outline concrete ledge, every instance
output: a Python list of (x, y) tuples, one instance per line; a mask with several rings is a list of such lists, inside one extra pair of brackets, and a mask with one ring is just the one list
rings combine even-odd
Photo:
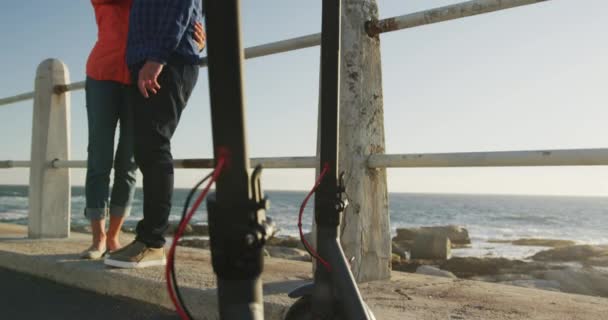
[[(101, 261), (87, 261), (79, 259), (79, 252), (88, 247), (89, 235), (75, 234), (69, 240), (30, 240), (25, 238), (25, 227), (0, 225), (0, 267), (45, 278), (67, 285), (108, 295), (128, 297), (173, 309), (164, 280), (164, 269), (160, 267), (133, 270), (106, 268)], [(177, 260), (178, 280), (188, 306), (195, 315), (201, 315), (200, 319), (218, 319), (215, 279), (210, 263), (210, 253), (206, 250), (179, 247)], [(265, 279), (265, 314), (267, 319), (281, 319), (287, 308), (293, 301), (286, 296), (287, 292), (304, 282), (311, 268), (305, 264), (300, 264), (301, 273), (292, 272), (288, 277), (276, 272), (269, 273), (269, 279)], [(293, 264), (291, 261), (281, 261), (282, 266)], [(127, 235), (123, 242), (132, 240)]]
[[(492, 320), (515, 319), (604, 319), (608, 311), (608, 299), (560, 293), (473, 281), (432, 277), (394, 272), (391, 281), (372, 282), (361, 285), (361, 292), (378, 319), (477, 319)], [(74, 234), (69, 240), (31, 240), (24, 238), (28, 231), (24, 227), (4, 224), (0, 224), (0, 267), (6, 268), (50, 279), (60, 283), (104, 294), (127, 297), (167, 307), (173, 309), (165, 288), (163, 268), (128, 270), (106, 268), (100, 261), (85, 261), (78, 259), (79, 252), (86, 248), (90, 240), (88, 235)], [(178, 279), (188, 305), (199, 319), (218, 319), (215, 286), (215, 277), (210, 266), (210, 255), (208, 251), (188, 248), (179, 248), (177, 261)], [(267, 259), (264, 272), (265, 311), (266, 319), (283, 319), (286, 310), (294, 302), (285, 294), (310, 278), (310, 263), (273, 259)], [(124, 242), (130, 241), (126, 236)]]

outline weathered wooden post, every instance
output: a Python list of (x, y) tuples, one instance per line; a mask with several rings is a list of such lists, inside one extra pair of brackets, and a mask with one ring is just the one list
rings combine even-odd
[(69, 160), (70, 150), (70, 92), (55, 91), (56, 86), (66, 85), (69, 81), (69, 73), (67, 68), (61, 61), (54, 59), (49, 59), (42, 62), (37, 69), (35, 84), (32, 136), (29, 196), (29, 238), (60, 238), (69, 237), (70, 227), (70, 199), (71, 195), (70, 182), (70, 172), (68, 168), (60, 169), (52, 168), (51, 163), (54, 159)]
[(352, 271), (358, 282), (386, 279), (390, 278), (391, 243), (386, 176), (386, 169), (368, 169), (367, 160), (370, 154), (385, 153), (383, 98), (380, 46), (379, 37), (369, 37), (365, 30), (365, 22), (379, 17), (376, 0), (343, 0), (341, 86), (339, 166), (345, 173), (346, 192), (350, 203), (345, 212), (341, 238), (346, 257), (355, 257)]

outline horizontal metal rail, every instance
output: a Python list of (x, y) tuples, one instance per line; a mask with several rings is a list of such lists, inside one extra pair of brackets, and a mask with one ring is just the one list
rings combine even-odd
[[(315, 157), (270, 157), (268, 158), (253, 158), (250, 160), (252, 166), (262, 165), (266, 169), (307, 168), (315, 168), (317, 164), (317, 161)], [(213, 159), (175, 159), (174, 164), (175, 168), (184, 169), (209, 169), (214, 167)], [(78, 160), (53, 160), (50, 165), (54, 168), (86, 168), (87, 164), (86, 161)]]
[(34, 92), (27, 92), (29, 93), (25, 93), (5, 98), (0, 99), (0, 106), (5, 105), (16, 103), (18, 102), (30, 100), (34, 98)]
[(59, 85), (55, 86), (54, 91), (55, 94), (61, 94), (68, 91), (74, 91), (81, 90), (85, 88), (85, 81), (81, 81), (79, 82), (78, 82), (66, 85)]
[(29, 168), (30, 166), (30, 161), (17, 161), (8, 160), (4, 161), (0, 161), (0, 169), (7, 168)]
[[(308, 35), (260, 45), (247, 48), (244, 51), (244, 55), (246, 59), (250, 59), (281, 53), (312, 47), (320, 45), (321, 37), (320, 33)], [(201, 67), (207, 66), (207, 57), (202, 59)]]
[[(423, 11), (396, 17), (389, 18), (377, 21), (370, 21), (366, 26), (366, 31), (372, 36), (382, 33), (436, 23), (505, 9), (547, 1), (550, 0), (475, 0)], [(317, 33), (251, 47), (245, 49), (244, 56), (248, 59), (271, 55), (296, 50), (317, 46), (320, 44), (320, 33)], [(9, 97), (0, 99), (0, 106), (27, 100), (33, 99), (34, 91)], [(54, 92), (58, 94), (68, 91), (72, 91), (84, 89), (84, 81), (80, 81), (72, 84), (57, 86)], [(202, 67), (207, 66), (207, 59), (203, 57)]]
[(404, 29), (446, 21), (497, 11), (542, 2), (549, 0), (474, 0), (465, 2), (413, 13), (377, 21), (371, 21), (366, 24), (366, 31), (371, 36), (375, 36), (381, 33), (389, 32)]
[(410, 168), (417, 167), (421, 168), (436, 167), (512, 167), (535, 166), (591, 166), (608, 165), (608, 149), (572, 149), (568, 150), (554, 150), (520, 151), (480, 152), (456, 153), (405, 154), (388, 155), (390, 154), (381, 154), (371, 155), (368, 160), (368, 167), (373, 168)]
[[(421, 168), (444, 167), (515, 167), (538, 166), (597, 166), (608, 165), (608, 149), (575, 149), (553, 150), (516, 151), (448, 153), (404, 154), (375, 154), (368, 157), (368, 168)], [(251, 158), (251, 166), (261, 165), (268, 169), (284, 169), (315, 168), (317, 164), (316, 157), (275, 157), (271, 158)], [(213, 159), (179, 159), (174, 161), (175, 168), (183, 169), (208, 169), (213, 168)], [(86, 161), (78, 160), (54, 160), (48, 164), (54, 168), (86, 168)], [(0, 168), (26, 168), (30, 166), (30, 161), (0, 161)]]

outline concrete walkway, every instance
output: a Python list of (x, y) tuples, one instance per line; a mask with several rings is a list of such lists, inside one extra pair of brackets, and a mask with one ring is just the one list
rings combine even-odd
[[(378, 319), (482, 319), (486, 320), (501, 319), (605, 319), (608, 312), (608, 299), (552, 292), (473, 281), (432, 277), (394, 272), (391, 281), (372, 282), (361, 286), (362, 294)], [(0, 224), (0, 267), (38, 276), (63, 284), (99, 293), (136, 299), (168, 308), (172, 306), (165, 289), (163, 267), (134, 270), (107, 269), (100, 261), (83, 261), (78, 259), (78, 253), (87, 247), (90, 241), (88, 235), (74, 233), (69, 240), (26, 240), (26, 227)], [(209, 251), (189, 248), (179, 248), (177, 258), (178, 279), (191, 310), (202, 319), (217, 319), (217, 305), (215, 293), (215, 278), (211, 268)], [(310, 264), (271, 258), (265, 261), (264, 283), (266, 319), (282, 319), (288, 307), (293, 301), (286, 296), (287, 292), (310, 278)], [(130, 240), (125, 236), (124, 243)]]

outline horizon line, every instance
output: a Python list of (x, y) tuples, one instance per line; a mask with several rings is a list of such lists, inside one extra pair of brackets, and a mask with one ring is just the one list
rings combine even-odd
[[(389, 191), (388, 194), (397, 194), (420, 195), (444, 195), (451, 196), (455, 195), (460, 196), (509, 196), (532, 197), (566, 197), (589, 198), (601, 198), (608, 197), (606, 194), (543, 194), (531, 193), (527, 194), (509, 193), (486, 193), (442, 192), (438, 192), (422, 191), (418, 192), (408, 191)], [(265, 192), (281, 192), (304, 193), (310, 192), (310, 190), (283, 189), (285, 190), (277, 189), (266, 189)], [(30, 187), (26, 184), (0, 184), (0, 187)], [(189, 187), (175, 187), (174, 189), (188, 190), (192, 189)], [(70, 187), (84, 188), (84, 185), (73, 185)], [(144, 189), (140, 186), (137, 186), (136, 189)]]

